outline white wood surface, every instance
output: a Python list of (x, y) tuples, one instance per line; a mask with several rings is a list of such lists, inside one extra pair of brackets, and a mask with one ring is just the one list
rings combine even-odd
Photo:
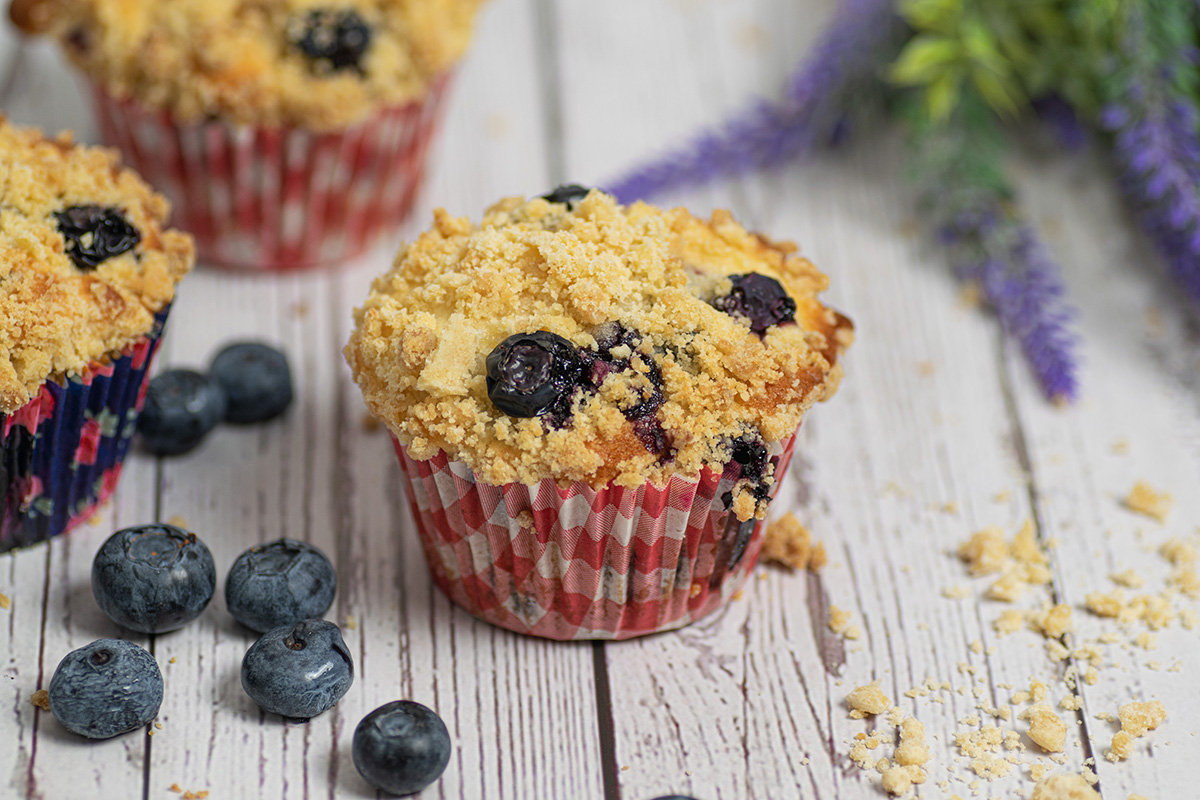
[[(618, 644), (552, 644), (494, 629), (456, 610), (432, 587), (397, 485), (398, 467), (386, 437), (363, 428), (363, 407), (339, 352), (371, 277), (386, 266), (395, 241), (340, 271), (266, 278), (199, 269), (183, 284), (158, 365), (202, 365), (220, 344), (234, 337), (267, 339), (287, 349), (298, 377), (298, 400), (284, 421), (254, 429), (221, 428), (194, 454), (160, 462), (139, 453), (129, 459), (118, 494), (97, 522), (50, 543), (0, 557), (0, 591), (12, 600), (0, 621), (0, 797), (172, 797), (171, 785), (217, 797), (374, 797), (349, 760), (352, 728), (374, 706), (403, 696), (440, 711), (456, 744), (447, 774), (420, 797), (645, 800), (673, 792), (700, 798), (880, 798), (879, 778), (848, 761), (849, 742), (873, 723), (849, 719), (844, 699), (851, 687), (873, 680), (927, 727), (934, 756), (919, 797), (1028, 797), (1032, 785), (1027, 765), (972, 794), (952, 739), (979, 701), (1000, 705), (1035, 676), (1048, 683), (1053, 703), (1068, 693), (1040, 635), (1026, 630), (1000, 639), (990, 625), (1003, 606), (981, 598), (987, 579), (971, 580), (952, 552), (972, 531), (995, 523), (1011, 533), (1028, 517), (1050, 550), (1054, 584), (1028, 593), (1019, 607), (1068, 602), (1082, 642), (1112, 631), (1126, 644), (1134, 634), (1084, 611), (1085, 593), (1113, 588), (1107, 574), (1133, 566), (1157, 593), (1170, 568), (1153, 550), (1169, 536), (1196, 537), (1200, 510), (1200, 323), (1161, 275), (1161, 265), (1129, 223), (1100, 150), (1073, 155), (1020, 151), (1012, 165), (1023, 196), (1065, 271), (1084, 339), (1083, 401), (1068, 410), (1047, 405), (986, 314), (962, 304), (942, 256), (919, 238), (898, 135), (883, 131), (857, 147), (812, 163), (663, 199), (702, 211), (726, 205), (752, 227), (793, 239), (833, 279), (828, 299), (855, 319), (859, 333), (840, 394), (806, 420), (798, 456), (772, 513), (794, 510), (828, 547), (832, 562), (818, 577), (764, 569), (727, 611), (682, 631)], [(423, 229), (436, 205), (474, 217), (500, 195), (538, 193), (566, 179), (595, 184), (732, 111), (750, 95), (775, 93), (833, 8), (832, 0), (608, 0), (604, 3), (492, 0), (481, 16), (476, 44), (465, 61), (408, 237)], [(332, 618), (358, 623), (344, 632), (357, 660), (357, 682), (336, 709), (302, 726), (262, 714), (240, 690), (237, 666), (252, 638), (226, 615), (221, 594), (199, 621), (174, 634), (133, 640), (152, 648), (167, 681), (159, 731), (93, 744), (73, 737), (28, 702), (66, 652), (100, 636), (125, 635), (97, 610), (88, 587), (91, 555), (115, 528), (178, 515), (203, 537), (223, 571), (247, 544), (286, 535), (310, 540), (335, 558), (341, 583)], [(1076, 769), (1095, 755), (1103, 798), (1187, 799), (1200, 781), (1200, 702), (1194, 690), (1200, 634), (1173, 623), (1151, 652), (1111, 643), (1096, 685), (1081, 685), (1082, 712), (1068, 712), (1067, 766)], [(67, 67), (48, 44), (23, 44), (0, 28), (0, 104), (14, 122), (72, 128), (89, 141), (94, 131)], [(1171, 718), (1120, 765), (1103, 761), (1115, 728), (1095, 716), (1132, 699), (1163, 699)], [(1123, 510), (1118, 501), (1139, 478), (1175, 494), (1166, 526)], [(826, 629), (829, 604), (851, 611), (863, 637), (846, 641)], [(904, 697), (929, 676), (963, 690)], [(969, 598), (947, 599), (942, 589), (969, 586)]]

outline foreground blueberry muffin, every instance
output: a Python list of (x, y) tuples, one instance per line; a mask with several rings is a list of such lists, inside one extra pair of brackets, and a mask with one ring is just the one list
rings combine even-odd
[(102, 133), (152, 183), (168, 194), (180, 213), (180, 224), (197, 237), (202, 259), (236, 267), (280, 269), (330, 264), (348, 259), (404, 219), (421, 180), (426, 150), (436, 125), (451, 68), (468, 47), (478, 0), (11, 0), (10, 17), (26, 32), (53, 35), (90, 83)]
[(13, 126), (0, 118), (0, 492), (4, 498), (0, 523), (0, 550), (50, 537), (86, 517), (113, 490), (141, 402), (146, 374), (179, 279), (192, 267), (194, 246), (189, 235), (164, 227), (170, 206), (108, 150), (74, 145), (69, 134), (47, 139), (37, 130)]
[(681, 209), (664, 211), (640, 202), (624, 208), (603, 192), (565, 187), (543, 198), (505, 200), (490, 209), (479, 226), (438, 210), (432, 229), (401, 250), (391, 271), (376, 280), (345, 352), (368, 407), (392, 431), (406, 474), (406, 487), (436, 580), (457, 602), (496, 624), (556, 638), (635, 635), (685, 623), (715, 608), (737, 588), (757, 553), (761, 519), (790, 457), (794, 434), (809, 406), (834, 394), (842, 374), (839, 356), (853, 339), (850, 321), (817, 300), (828, 279), (790, 246), (747, 231), (722, 210), (706, 222)]

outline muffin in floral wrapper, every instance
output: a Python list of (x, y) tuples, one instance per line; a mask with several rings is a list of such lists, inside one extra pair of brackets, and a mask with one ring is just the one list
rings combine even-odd
[(747, 231), (721, 210), (706, 222), (681, 209), (664, 211), (639, 202), (625, 208), (600, 191), (564, 186), (542, 198), (505, 200), (490, 209), (479, 226), (438, 210), (432, 229), (401, 249), (391, 271), (376, 280), (345, 352), (368, 407), (391, 431), (402, 468), (402, 481), (434, 579), (451, 600), (482, 619), (516, 631), (556, 639), (625, 638), (683, 626), (721, 607), (739, 588), (756, 561), (766, 509), (786, 471), (802, 416), (814, 402), (831, 397), (841, 378), (840, 354), (852, 341), (852, 325), (816, 299), (828, 280), (793, 248)]
[(12, 0), (10, 15), (24, 31), (57, 35), (69, 57), (85, 74), (101, 132), (108, 143), (121, 149), (132, 166), (173, 201), (179, 225), (195, 235), (201, 261), (245, 269), (282, 270), (338, 264), (366, 250), (380, 237), (396, 231), (412, 208), (449, 86), (452, 67), (466, 49), (479, 0), (233, 0), (217, 4), (204, 0)]
[(148, 374), (179, 279), (192, 267), (194, 247), (189, 236), (163, 227), (170, 207), (131, 171), (120, 169), (115, 154), (107, 150), (74, 146), (68, 135), (46, 140), (37, 130), (16, 128), (0, 120), (0, 156), (8, 168), (0, 194), (0, 384), (0, 552), (48, 539), (88, 518), (115, 489), (145, 395)]

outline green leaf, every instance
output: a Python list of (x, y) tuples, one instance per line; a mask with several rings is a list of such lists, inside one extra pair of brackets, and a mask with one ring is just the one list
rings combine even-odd
[(961, 59), (961, 51), (958, 42), (948, 38), (919, 35), (909, 41), (891, 67), (889, 75), (894, 82), (904, 85), (920, 85), (930, 82)]
[(1023, 102), (1023, 97), (1019, 88), (1013, 83), (1004, 80), (996, 74), (983, 69), (976, 69), (971, 72), (972, 82), (983, 98), (993, 109), (1000, 113), (1015, 116)]
[(900, 5), (900, 12), (903, 18), (916, 29), (946, 33), (951, 33), (957, 25), (957, 19), (962, 13), (962, 0), (905, 0)]
[(962, 82), (961, 74), (947, 72), (936, 79), (929, 85), (926, 91), (926, 103), (929, 115), (934, 122), (941, 122), (948, 119), (958, 102)]

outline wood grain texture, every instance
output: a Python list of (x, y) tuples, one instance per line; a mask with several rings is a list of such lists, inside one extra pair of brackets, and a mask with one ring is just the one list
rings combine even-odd
[[(1128, 645), (1137, 632), (1087, 614), (1085, 594), (1112, 588), (1109, 573), (1134, 567), (1157, 594), (1170, 570), (1156, 549), (1169, 536), (1196, 537), (1200, 505), (1200, 324), (1162, 276), (1158, 261), (1130, 226), (1100, 155), (1023, 151), (1012, 163), (1025, 200), (1063, 266), (1085, 340), (1084, 401), (1071, 409), (1049, 407), (987, 314), (961, 302), (942, 255), (925, 243), (902, 172), (903, 147), (894, 130), (816, 162), (661, 199), (698, 211), (730, 206), (749, 226), (795, 241), (833, 280), (827, 298), (858, 323), (842, 390), (806, 420), (795, 460), (771, 516), (793, 510), (829, 548), (830, 563), (818, 576), (760, 568), (730, 608), (680, 632), (615, 644), (552, 644), (490, 628), (451, 606), (431, 584), (399, 487), (399, 469), (386, 435), (363, 427), (364, 409), (340, 353), (356, 306), (398, 245), (394, 240), (340, 271), (266, 278), (200, 269), (182, 287), (159, 363), (201, 367), (231, 338), (262, 338), (287, 350), (297, 377), (297, 402), (284, 420), (257, 428), (222, 427), (195, 453), (174, 460), (130, 457), (119, 491), (94, 523), (45, 545), (0, 557), (0, 590), (13, 601), (0, 615), (0, 778), (14, 797), (168, 797), (171, 784), (217, 797), (375, 797), (351, 766), (348, 747), (355, 723), (372, 707), (402, 696), (425, 702), (444, 716), (456, 746), (446, 775), (420, 797), (644, 800), (671, 793), (717, 798), (882, 798), (878, 773), (861, 770), (846, 757), (856, 735), (882, 724), (849, 719), (844, 696), (855, 686), (877, 679), (888, 697), (927, 726), (933, 758), (920, 798), (970, 797), (973, 774), (953, 743), (982, 705), (1009, 707), (1008, 698), (1035, 677), (1048, 683), (1054, 704), (1069, 693), (1061, 678), (1071, 663), (1051, 661), (1042, 635), (1026, 630), (1001, 638), (991, 623), (1008, 606), (982, 598), (988, 579), (971, 579), (952, 552), (974, 530), (998, 524), (1010, 535), (1028, 518), (1050, 550), (1053, 584), (1027, 591), (1017, 608), (1064, 602), (1073, 608), (1072, 645), (1115, 633), (1096, 684), (1080, 686), (1082, 712), (1059, 712), (1069, 724), (1065, 767), (1041, 758), (1026, 736), (1021, 761), (1077, 770), (1094, 755), (1105, 800), (1190, 797), (1200, 776), (1194, 670), (1200, 662), (1198, 635), (1174, 621), (1151, 652)], [(424, 230), (435, 205), (475, 218), (501, 195), (540, 193), (562, 179), (597, 184), (761, 95), (774, 93), (835, 6), (832, 0), (698, 0), (555, 3), (550, 0), (493, 0), (483, 12), (475, 45), (461, 67), (425, 188), (403, 238)], [(312, 541), (336, 560), (340, 589), (330, 617), (342, 623), (356, 662), (356, 684), (336, 709), (302, 726), (262, 714), (239, 688), (239, 661), (253, 637), (226, 614), (220, 589), (211, 609), (179, 633), (133, 640), (152, 649), (167, 680), (159, 730), (98, 743), (78, 741), (28, 702), (66, 652), (100, 636), (126, 635), (98, 612), (89, 590), (90, 556), (113, 529), (177, 514), (205, 539), (222, 573), (245, 546), (285, 535)], [(0, 101), (16, 122), (94, 131), (68, 70), (46, 43), (22, 44), (4, 27), (0, 40)], [(1095, 716), (1132, 699), (1164, 699), (1171, 718), (1120, 765), (1103, 761), (1115, 728)], [(1130, 514), (1118, 501), (1139, 478), (1176, 496), (1167, 525)], [(979, 790), (980, 797), (1027, 797), (1032, 783), (1027, 764)], [(826, 625), (832, 605), (850, 611), (862, 637), (845, 640)], [(931, 677), (951, 689), (905, 696)], [(1024, 733), (1028, 724), (1014, 718), (997, 724)], [(1176, 609), (1194, 609), (1197, 601), (1175, 595)]]

